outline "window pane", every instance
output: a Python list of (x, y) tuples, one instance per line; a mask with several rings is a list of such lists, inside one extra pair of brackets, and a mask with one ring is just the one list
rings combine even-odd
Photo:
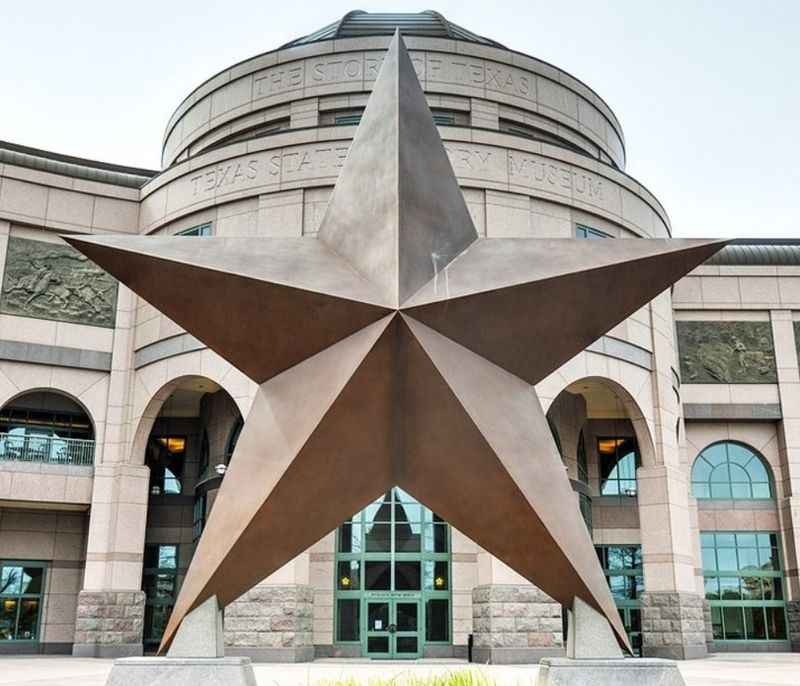
[(711, 482), (711, 497), (714, 498), (727, 499), (731, 499), (732, 495), (731, 491), (731, 487), (729, 483), (715, 483)]
[(748, 499), (752, 498), (752, 491), (751, 487), (749, 483), (731, 483), (731, 491), (733, 499)]
[(736, 533), (736, 540), (738, 547), (757, 547), (757, 537), (755, 533)]
[(355, 523), (347, 522), (340, 527), (339, 542), (339, 551), (343, 553), (357, 553), (361, 552), (361, 532), (362, 528), (359, 523)]
[(399, 561), (395, 563), (395, 590), (421, 590), (421, 569), (419, 561)]
[(365, 590), (390, 590), (391, 586), (390, 569), (390, 565), (389, 561), (365, 561), (364, 586)]
[(608, 569), (612, 571), (625, 569), (624, 558), (624, 549), (620, 547), (609, 547), (607, 550), (608, 559), (607, 561)]
[(771, 640), (785, 640), (787, 636), (786, 637), (785, 615), (783, 607), (770, 607), (765, 608), (767, 625), (768, 638)]
[(759, 569), (758, 548), (739, 548), (738, 554), (739, 568), (742, 571)]
[(22, 567), (14, 566), (5, 566), (0, 572), (0, 593), (11, 595), (19, 595), (22, 583), (22, 576), (23, 572)]
[(721, 599), (726, 600), (739, 600), (741, 597), (739, 581), (739, 577), (722, 577), (719, 579)]
[(701, 455), (695, 461), (692, 471), (692, 481), (704, 482), (709, 480), (711, 475), (712, 467)]
[(396, 640), (396, 649), (398, 653), (417, 653), (417, 648), (418, 640), (416, 636), (399, 636)]
[(711, 600), (719, 600), (719, 588), (718, 579), (715, 577), (705, 577), (705, 593), (706, 599)]
[(711, 609), (712, 626), (713, 638), (722, 640), (724, 637), (723, 632), (721, 607), (716, 606), (712, 606)]
[(337, 640), (342, 641), (358, 641), (360, 638), (360, 601), (356, 599), (338, 599), (337, 604)]
[(369, 631), (384, 631), (388, 630), (389, 624), (389, 604), (384, 602), (369, 602), (367, 605), (367, 627)]
[(408, 522), (418, 522), (422, 520), (421, 506), (418, 504), (401, 504), (399, 503), (394, 505), (395, 523)]
[(738, 562), (735, 548), (718, 548), (717, 552), (718, 566), (719, 569), (725, 571), (738, 571)]
[(39, 599), (21, 599), (20, 612), (17, 633), (17, 640), (35, 640), (37, 635), (37, 628), (39, 608)]
[(609, 585), (612, 595), (615, 600), (625, 600), (628, 598), (626, 588), (626, 576), (609, 576)]
[(749, 600), (758, 601), (762, 600), (762, 586), (760, 577), (744, 576), (741, 580), (741, 586), (742, 598), (745, 600)]
[(703, 568), (704, 570), (713, 571), (717, 570), (716, 551), (712, 548), (702, 548), (702, 556)]
[(769, 483), (752, 483), (752, 497), (766, 499), (771, 498), (771, 492)]
[(426, 639), (429, 641), (449, 641), (449, 601), (445, 599), (431, 599), (426, 602)]
[(742, 608), (738, 607), (722, 607), (725, 635), (725, 640), (743, 640), (745, 636), (743, 616)]
[(360, 562), (357, 560), (339, 561), (337, 572), (337, 585), (340, 590), (360, 590)]
[(744, 607), (746, 635), (748, 640), (763, 640), (767, 639), (764, 612), (763, 607)]
[(705, 449), (702, 454), (705, 459), (713, 466), (717, 466), (726, 462), (727, 458), (726, 444), (722, 443), (718, 443)]
[(716, 543), (717, 547), (735, 547), (735, 535), (731, 533), (716, 533)]
[(365, 544), (366, 552), (391, 552), (391, 524), (374, 524), (368, 526), (365, 537)]
[(14, 640), (16, 637), (16, 623), (18, 608), (18, 600), (5, 598), (7, 599), (0, 600), (0, 641), (5, 640)]
[(367, 640), (367, 649), (369, 653), (389, 653), (389, 640), (388, 636), (369, 636)]
[(693, 482), (692, 489), (692, 495), (696, 498), (711, 498), (711, 493), (710, 486), (706, 483), (702, 482)]
[(405, 522), (395, 521), (395, 552), (419, 552), (421, 549), (421, 533), (422, 523), (414, 523), (410, 524)]
[(397, 631), (418, 631), (418, 604), (415, 602), (398, 602), (395, 607), (396, 617), (396, 627)]

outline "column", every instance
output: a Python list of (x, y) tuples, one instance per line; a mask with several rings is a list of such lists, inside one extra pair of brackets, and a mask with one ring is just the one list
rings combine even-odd
[(135, 296), (125, 286), (119, 286), (117, 320), (114, 339), (105, 436), (97, 436), (94, 478), (83, 589), (79, 592), (73, 654), (77, 656), (114, 657), (141, 655), (145, 597), (141, 589), (143, 554), (147, 509), (149, 469), (141, 464), (130, 464), (128, 429), (129, 388), (132, 377), (132, 357)]
[[(778, 426), (778, 445), (784, 467), (782, 495), (780, 486), (775, 490), (782, 530), (785, 578), (789, 637), (794, 651), (800, 651), (800, 582), (797, 574), (800, 545), (800, 458), (800, 375), (794, 323), (791, 310), (773, 310), (771, 314), (772, 332), (774, 341), (782, 419)], [(781, 480), (781, 474), (774, 474), (776, 482)]]
[(676, 362), (671, 297), (667, 291), (651, 302), (653, 357), (654, 449), (650, 464), (644, 464), (638, 471), (638, 496), (645, 585), (645, 592), (642, 596), (642, 651), (644, 656), (683, 659), (703, 657), (707, 654), (704, 615), (704, 598), (697, 590), (694, 550), (697, 542), (693, 540), (686, 465), (681, 462), (676, 428), (680, 411), (678, 399), (672, 387), (672, 367)]

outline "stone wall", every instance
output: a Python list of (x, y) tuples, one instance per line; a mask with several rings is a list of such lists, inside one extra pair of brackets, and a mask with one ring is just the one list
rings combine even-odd
[(675, 659), (691, 659), (705, 657), (707, 653), (706, 641), (705, 600), (698, 594), (670, 592), (646, 592), (641, 595), (642, 611), (642, 656)]
[(564, 655), (563, 630), (561, 606), (533, 585), (486, 585), (476, 587), (472, 592), (473, 608), (473, 662), (501, 664), (535, 662), (541, 657)]
[(141, 655), (142, 651), (145, 593), (141, 591), (80, 591), (78, 601), (73, 650), (73, 655), (83, 657), (120, 657)]
[(310, 661), (315, 657), (312, 635), (313, 607), (313, 588), (308, 585), (264, 585), (253, 588), (225, 608), (224, 620), (226, 656), (247, 656), (255, 661), (270, 662), (297, 662)]
[(788, 626), (787, 626), (789, 637), (791, 644), (791, 650), (794, 652), (800, 652), (800, 600), (794, 600), (786, 603)]

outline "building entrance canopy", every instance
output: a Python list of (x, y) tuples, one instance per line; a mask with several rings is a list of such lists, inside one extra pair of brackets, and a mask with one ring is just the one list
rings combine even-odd
[(68, 241), (261, 385), (161, 643), (165, 652), (185, 616), (211, 596), (225, 606), (396, 484), (558, 601), (570, 606), (577, 597), (605, 615), (623, 646), (629, 644), (532, 384), (536, 383), (720, 249), (722, 241), (674, 240), (589, 241), (479, 238), (454, 175), (403, 42), (397, 34), (390, 46), (316, 239), (235, 238), (67, 237)]

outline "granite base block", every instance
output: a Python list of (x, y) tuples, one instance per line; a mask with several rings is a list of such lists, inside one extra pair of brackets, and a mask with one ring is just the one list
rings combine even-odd
[(258, 686), (249, 657), (198, 658), (132, 657), (115, 660), (112, 669), (106, 682), (106, 686), (154, 686), (162, 684), (173, 686)]
[(594, 659), (543, 658), (540, 663), (536, 686), (619, 686), (623, 684), (634, 684), (638, 686), (686, 686), (675, 661), (650, 658)]

